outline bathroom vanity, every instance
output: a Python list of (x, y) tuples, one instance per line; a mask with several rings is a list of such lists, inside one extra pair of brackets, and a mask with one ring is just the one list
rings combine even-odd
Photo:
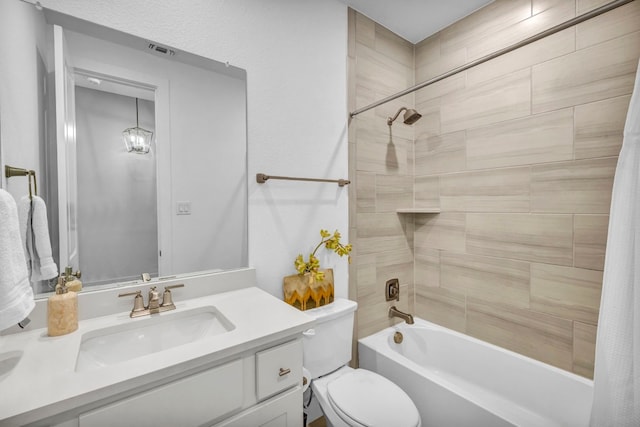
[[(156, 426), (160, 425), (271, 426), (302, 425), (302, 332), (312, 325), (312, 318), (254, 286), (250, 278), (256, 274), (250, 269), (237, 272), (228, 272), (185, 278), (182, 293), (174, 292), (175, 311), (130, 319), (133, 298), (118, 298), (117, 293), (141, 289), (145, 294), (151, 284), (79, 294), (81, 320), (77, 331), (61, 337), (48, 337), (41, 319), (41, 304), (35, 310), (31, 330), (0, 336), (0, 426), (92, 426), (123, 425)], [(160, 287), (177, 284), (176, 279), (152, 284)], [(245, 281), (246, 285), (237, 286), (237, 281)], [(90, 311), (101, 315), (91, 318)]]

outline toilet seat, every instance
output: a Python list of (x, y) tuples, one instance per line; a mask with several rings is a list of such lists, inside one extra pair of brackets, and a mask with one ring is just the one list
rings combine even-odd
[(402, 389), (392, 382), (378, 374), (364, 369), (355, 369), (331, 381), (327, 386), (329, 403), (340, 418), (348, 424), (359, 427), (391, 426), (400, 427), (416, 427), (420, 425), (420, 416), (412, 400)]

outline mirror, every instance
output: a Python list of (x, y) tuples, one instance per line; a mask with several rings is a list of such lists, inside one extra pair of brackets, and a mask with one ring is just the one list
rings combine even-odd
[[(42, 10), (18, 0), (0, 2), (0, 67), (1, 170), (7, 165), (37, 171), (38, 193), (46, 202), (53, 256), (61, 272), (67, 264), (81, 271), (85, 291), (138, 280), (143, 272), (162, 278), (214, 270), (238, 269), (248, 265), (247, 209), (246, 72), (241, 69), (49, 10)], [(123, 130), (138, 127), (154, 132), (148, 155), (128, 152), (123, 139)], [(3, 173), (2, 186), (18, 200), (28, 195), (27, 177), (5, 178)], [(37, 295), (51, 291), (49, 282), (33, 284)]]

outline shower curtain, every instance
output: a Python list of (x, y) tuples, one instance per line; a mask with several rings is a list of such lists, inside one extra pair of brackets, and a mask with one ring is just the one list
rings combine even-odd
[(590, 427), (623, 426), (640, 426), (640, 71), (639, 67), (626, 120), (623, 143), (615, 174), (610, 214), (602, 293), (597, 334), (594, 379), (594, 393)]

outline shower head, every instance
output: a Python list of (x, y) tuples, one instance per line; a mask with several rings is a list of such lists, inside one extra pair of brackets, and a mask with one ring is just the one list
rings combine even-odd
[(405, 112), (404, 117), (404, 123), (408, 125), (411, 125), (418, 121), (422, 116), (422, 115), (415, 110), (413, 109), (409, 109)]
[(403, 122), (408, 125), (412, 125), (423, 116), (414, 109), (409, 109), (405, 107), (401, 107), (396, 113), (393, 118), (389, 117), (387, 120), (387, 125), (390, 126), (392, 125), (393, 121), (395, 121), (399, 115), (404, 109), (404, 118)]

